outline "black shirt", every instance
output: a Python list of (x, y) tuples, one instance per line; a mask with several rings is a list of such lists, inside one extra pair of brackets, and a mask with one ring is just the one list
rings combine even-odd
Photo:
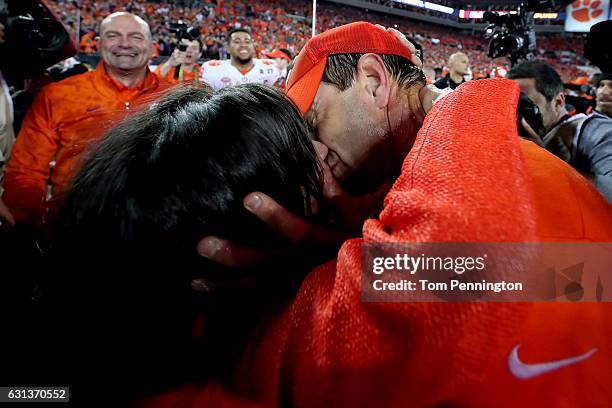
[(462, 83), (466, 81), (464, 80), (459, 83), (454, 82), (450, 77), (450, 74), (447, 74), (447, 75), (437, 80), (434, 84), (437, 88), (442, 89), (449, 87), (454, 90), (454, 89)]

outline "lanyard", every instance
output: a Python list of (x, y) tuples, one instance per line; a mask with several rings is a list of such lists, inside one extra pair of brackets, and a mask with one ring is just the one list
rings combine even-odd
[[(197, 70), (197, 66), (194, 65), (193, 70), (194, 76), (194, 80), (196, 88), (199, 88), (199, 78)], [(183, 83), (183, 70), (182, 65), (179, 70), (179, 82), (182, 83)]]

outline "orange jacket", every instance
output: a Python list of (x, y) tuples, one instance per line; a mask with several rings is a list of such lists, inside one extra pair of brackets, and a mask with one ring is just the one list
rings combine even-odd
[[(182, 81), (188, 84), (195, 81), (198, 85), (201, 71), (201, 67), (197, 64), (196, 64), (193, 71), (189, 71), (183, 70), (182, 76), (183, 75)], [(172, 67), (168, 73), (164, 78), (167, 81), (172, 84), (178, 84), (182, 82), (179, 78), (174, 78), (177, 67)], [(154, 73), (160, 77), (162, 77), (161, 72), (161, 64), (155, 69)]]
[[(11, 159), (6, 167), (4, 184), (5, 190), (3, 199), (12, 212), (17, 222), (25, 222), (41, 225), (47, 209), (54, 206), (47, 202), (47, 191), (50, 186), (52, 195), (55, 199), (68, 185), (78, 166), (78, 157), (91, 142), (97, 139), (132, 108), (146, 101), (167, 87), (167, 83), (148, 71), (144, 82), (135, 89), (128, 89), (110, 77), (101, 61), (96, 70), (68, 78), (60, 82), (47, 85), (38, 95), (27, 113), (13, 150)], [(50, 163), (55, 159), (55, 168), (50, 171)]]
[[(185, 407), (213, 406), (234, 407), (275, 406), (318, 407), (405, 407), (448, 406), (489, 407), (540, 406), (545, 407), (606, 406), (612, 399), (612, 303), (391, 303), (363, 302), (361, 298), (361, 245), (365, 242), (535, 242), (539, 241), (612, 242), (612, 209), (594, 187), (562, 161), (534, 144), (517, 138), (515, 122), (519, 88), (509, 80), (493, 79), (467, 82), (436, 105), (427, 116), (414, 145), (404, 163), (402, 173), (387, 196), (380, 218), (364, 223), (363, 238), (350, 240), (343, 245), (336, 260), (318, 267), (307, 276), (293, 301), (280, 314), (258, 329), (236, 373), (233, 393), (214, 383), (181, 387), (141, 404), (149, 408), (178, 406)], [(526, 364), (550, 362), (581, 355), (593, 348), (599, 349), (587, 359), (526, 380), (513, 377), (508, 364), (512, 350), (520, 344), (520, 360)]]

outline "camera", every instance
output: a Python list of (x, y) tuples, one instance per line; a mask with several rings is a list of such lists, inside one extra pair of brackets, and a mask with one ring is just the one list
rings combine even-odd
[(77, 50), (68, 33), (63, 26), (41, 0), (0, 0), (0, 22), (5, 26), (5, 42), (0, 48), (0, 68), (8, 78), (25, 78), (39, 74), (46, 68), (76, 54)]
[[(183, 38), (189, 41), (199, 40), (200, 36), (200, 31), (198, 27), (186, 25), (183, 21), (179, 20), (178, 22), (169, 24), (169, 31), (175, 34), (177, 38), (177, 43), (176, 47), (179, 51), (184, 52), (187, 50), (188, 46), (182, 42)], [(174, 78), (177, 79), (179, 78), (180, 66), (174, 71)], [(171, 54), (174, 50), (173, 48)]]
[[(178, 40), (179, 45), (182, 39), (186, 39), (190, 41), (199, 40), (200, 36), (200, 31), (198, 27), (190, 26), (181, 20), (177, 21), (179, 22), (169, 24), (169, 31), (175, 34)], [(179, 49), (178, 49), (182, 51), (186, 50)]]
[(546, 7), (551, 7), (554, 5), (552, 1), (546, 0), (532, 0), (528, 2), (520, 4), (516, 14), (505, 14), (501, 15), (494, 12), (485, 12), (483, 18), (485, 22), (489, 24), (485, 30), (485, 38), (491, 38), (488, 50), (488, 57), (495, 58), (506, 56), (509, 58), (512, 65), (523, 60), (529, 60), (536, 47), (536, 38), (535, 33), (530, 26), (533, 21), (533, 12)]

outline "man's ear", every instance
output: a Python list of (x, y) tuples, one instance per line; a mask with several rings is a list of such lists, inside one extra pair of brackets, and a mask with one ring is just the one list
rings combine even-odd
[(564, 92), (559, 92), (555, 97), (553, 101), (554, 107), (556, 111), (560, 110), (565, 108), (565, 96)]
[(377, 54), (370, 53), (362, 55), (357, 64), (356, 82), (374, 99), (375, 105), (379, 108), (383, 108), (387, 106), (391, 90), (392, 81), (389, 73), (381, 57)]

